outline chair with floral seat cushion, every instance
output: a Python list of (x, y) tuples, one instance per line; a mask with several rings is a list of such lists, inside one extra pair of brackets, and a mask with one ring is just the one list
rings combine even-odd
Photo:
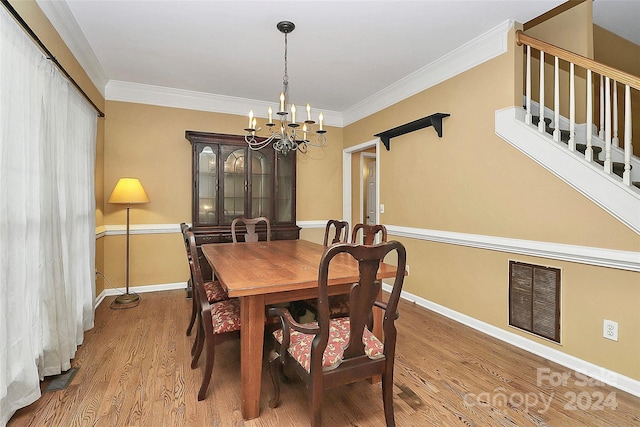
[[(330, 220), (326, 223), (323, 244), (326, 247), (335, 244), (348, 242), (349, 234), (349, 225), (348, 221), (334, 220)], [(331, 317), (344, 316), (348, 311), (348, 296), (344, 295), (334, 295), (329, 297), (330, 303), (330, 313)], [(313, 298), (311, 299), (304, 300), (304, 307), (310, 311), (313, 315), (317, 317), (317, 308), (318, 306), (317, 299)]]
[[(206, 360), (202, 383), (198, 393), (198, 401), (205, 399), (212, 374), (215, 356), (215, 346), (225, 340), (238, 337), (241, 325), (240, 318), (240, 304), (238, 298), (233, 298), (211, 303), (208, 299), (208, 294), (198, 261), (196, 257), (191, 264), (191, 268), (194, 281), (194, 295), (198, 304), (198, 331), (194, 348), (191, 366), (192, 370), (197, 366), (199, 357), (206, 342)], [(195, 250), (195, 239), (190, 239), (191, 251)]]
[[(358, 235), (361, 229), (363, 232), (363, 240), (362, 244), (366, 245), (370, 245), (374, 243), (376, 234), (380, 234), (380, 242), (387, 242), (387, 231), (385, 226), (380, 224), (373, 225), (358, 223), (353, 227), (351, 238), (351, 243), (358, 244)], [(329, 304), (330, 316), (331, 318), (346, 316), (349, 311), (349, 295), (345, 294), (337, 295), (329, 296)], [(308, 307), (317, 317), (317, 300), (307, 300)]]
[[(312, 426), (320, 426), (322, 422), (322, 398), (323, 390), (378, 375), (382, 375), (382, 391), (386, 425), (394, 427), (393, 400), (393, 374), (396, 339), (396, 330), (394, 322), (397, 317), (397, 307), (403, 283), (406, 263), (406, 251), (403, 245), (396, 241), (374, 245), (337, 244), (327, 248), (320, 261), (318, 279), (318, 322), (302, 324), (296, 322), (285, 308), (269, 308), (268, 315), (279, 316), (283, 328), (273, 333), (276, 345), (270, 356), (270, 370), (275, 394), (268, 404), (273, 408), (278, 407), (280, 400), (279, 378), (285, 365), (291, 365), (306, 384), (310, 394), (309, 399)], [(336, 255), (347, 253), (358, 261), (359, 279), (351, 288), (349, 314), (345, 317), (332, 319), (329, 315), (328, 290), (328, 272), (331, 261)], [(397, 272), (387, 304), (376, 300), (381, 290), (381, 281), (375, 278), (381, 262), (391, 251), (397, 254)], [(381, 341), (373, 335), (372, 312), (374, 306), (384, 310), (382, 325), (384, 339)]]
[[(190, 270), (190, 275), (189, 279), (192, 296), (192, 310), (188, 327), (186, 333), (188, 337), (191, 333), (192, 329), (195, 322), (198, 309), (198, 305), (195, 293), (193, 287), (194, 282), (193, 275), (191, 271), (191, 264), (193, 261), (193, 253), (198, 258), (197, 249), (196, 252), (192, 252), (190, 245), (190, 240), (193, 239), (194, 245), (195, 248), (195, 237), (189, 226), (185, 223), (181, 223), (180, 225)], [(218, 281), (214, 279), (215, 280), (203, 282), (206, 291), (207, 299), (211, 303), (229, 299), (227, 293)], [(192, 351), (192, 355), (195, 347), (195, 342)]]

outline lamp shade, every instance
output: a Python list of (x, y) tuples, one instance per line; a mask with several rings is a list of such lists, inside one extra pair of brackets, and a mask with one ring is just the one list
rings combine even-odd
[(138, 204), (149, 203), (149, 199), (142, 185), (138, 179), (134, 178), (120, 178), (109, 198), (108, 203), (121, 204)]

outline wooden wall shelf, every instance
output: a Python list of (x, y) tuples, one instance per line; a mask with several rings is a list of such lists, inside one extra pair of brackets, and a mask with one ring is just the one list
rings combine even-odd
[(442, 119), (451, 115), (447, 113), (435, 113), (431, 115), (408, 123), (374, 135), (375, 137), (379, 137), (389, 152), (390, 148), (390, 139), (399, 136), (431, 126), (433, 126), (439, 137), (442, 137)]

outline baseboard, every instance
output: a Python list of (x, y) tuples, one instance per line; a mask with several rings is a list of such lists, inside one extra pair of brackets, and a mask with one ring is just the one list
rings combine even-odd
[[(401, 298), (444, 316), (507, 343), (571, 369), (636, 396), (640, 398), (640, 381), (634, 379), (562, 352), (532, 341), (519, 335), (494, 326), (448, 308), (402, 290)], [(391, 285), (383, 284), (383, 290), (391, 292)]]
[[(187, 282), (178, 282), (176, 283), (172, 283), (153, 285), (130, 287), (130, 292), (139, 294), (143, 293), (163, 291), (181, 289), (187, 289)], [(94, 305), (94, 310), (98, 307), (105, 297), (110, 296), (116, 296), (122, 294), (123, 290), (110, 288), (102, 291), (96, 298)]]

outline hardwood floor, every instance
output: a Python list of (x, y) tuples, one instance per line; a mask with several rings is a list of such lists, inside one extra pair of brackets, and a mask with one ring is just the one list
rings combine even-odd
[[(95, 328), (85, 333), (85, 340), (71, 365), (80, 369), (66, 390), (45, 393), (38, 401), (16, 413), (8, 425), (12, 427), (33, 426), (299, 426), (309, 424), (304, 386), (298, 379), (282, 386), (282, 405), (271, 410), (266, 403), (272, 392), (266, 364), (263, 365), (261, 415), (257, 420), (243, 421), (240, 413), (239, 340), (223, 343), (217, 348), (214, 372), (206, 401), (198, 402), (197, 398), (204, 362), (203, 356), (197, 369), (190, 369), (190, 349), (194, 338), (184, 335), (192, 307), (183, 290), (143, 294), (140, 306), (127, 310), (109, 310), (110, 297), (97, 308)], [(487, 336), (408, 302), (400, 301), (394, 395), (395, 417), (397, 426), (640, 426), (640, 398), (602, 384), (592, 383), (563, 367)], [(325, 426), (383, 426), (384, 422), (380, 384), (358, 383), (325, 392), (323, 417)], [(566, 385), (560, 384), (563, 374)]]

